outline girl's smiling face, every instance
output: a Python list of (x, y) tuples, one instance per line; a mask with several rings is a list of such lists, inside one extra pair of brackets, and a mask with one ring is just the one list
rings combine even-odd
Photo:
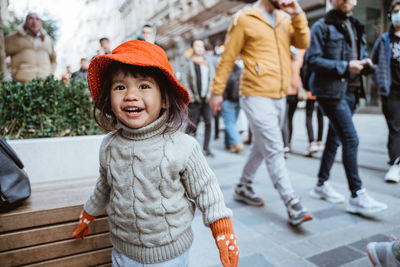
[(111, 108), (117, 119), (129, 127), (135, 129), (144, 127), (158, 119), (162, 108), (166, 107), (165, 101), (163, 99), (159, 86), (154, 78), (150, 77), (143, 77), (139, 75), (136, 77), (130, 74), (118, 70), (113, 77), (111, 85)]

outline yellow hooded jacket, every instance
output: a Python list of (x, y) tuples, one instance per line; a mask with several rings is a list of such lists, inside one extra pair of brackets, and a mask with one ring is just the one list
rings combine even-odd
[(275, 28), (271, 27), (259, 9), (255, 7), (246, 7), (234, 15), (231, 21), (225, 41), (225, 48), (218, 64), (212, 86), (210, 90), (215, 94), (222, 95), (225, 89), (227, 79), (239, 54), (244, 62), (244, 70), (241, 78), (240, 89), (242, 96), (255, 96), (272, 98), (277, 99), (285, 97), (291, 80), (292, 71), (291, 67), (290, 48), (291, 45), (301, 49), (305, 49), (309, 46), (310, 40), (310, 32), (307, 19), (304, 12), (291, 18), (284, 12), (276, 10), (276, 19)]

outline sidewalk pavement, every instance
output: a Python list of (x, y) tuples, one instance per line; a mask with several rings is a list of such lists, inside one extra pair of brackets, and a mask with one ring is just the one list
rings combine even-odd
[[(212, 142), (211, 146), (216, 158), (208, 158), (209, 164), (217, 175), (227, 206), (233, 210), (232, 220), (240, 249), (240, 267), (296, 266), (371, 266), (365, 252), (365, 245), (371, 241), (387, 241), (389, 235), (400, 237), (400, 184), (388, 184), (383, 182), (383, 176), (388, 168), (386, 147), (387, 127), (382, 114), (355, 114), (354, 119), (360, 140), (359, 153), (359, 169), (363, 184), (371, 196), (388, 204), (388, 209), (372, 219), (346, 213), (345, 204), (333, 204), (311, 198), (308, 193), (315, 184), (321, 154), (311, 158), (303, 156), (307, 143), (305, 124), (305, 111), (300, 109), (295, 113), (292, 146), (293, 153), (289, 154), (286, 162), (293, 185), (303, 204), (313, 214), (314, 219), (298, 227), (291, 227), (287, 222), (286, 210), (268, 176), (265, 165), (261, 166), (257, 172), (254, 188), (257, 194), (265, 200), (265, 207), (251, 207), (234, 201), (232, 195), (234, 187), (238, 180), (248, 151), (248, 147), (239, 155), (229, 153), (224, 148), (222, 132), (220, 139)], [(197, 212), (193, 225), (195, 240), (190, 252), (190, 267), (216, 267), (221, 265), (217, 248), (212, 237), (210, 229), (204, 226), (200, 212)], [(348, 198), (349, 192), (339, 151), (336, 162), (332, 170), (330, 182), (337, 190)], [(203, 125), (199, 125), (199, 140), (200, 142)]]

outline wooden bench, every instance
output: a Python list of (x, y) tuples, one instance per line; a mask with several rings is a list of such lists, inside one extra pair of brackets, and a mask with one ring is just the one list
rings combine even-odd
[(90, 194), (95, 184), (95, 177), (38, 183), (32, 184), (32, 195), (21, 207), (8, 213), (0, 214), (0, 266), (55, 266), (59, 267), (68, 266), (111, 266), (111, 253), (112, 247), (109, 236), (107, 217), (105, 213), (97, 218), (91, 225), (91, 232), (83, 241), (77, 242), (71, 236), (77, 225), (79, 216), (84, 203)]

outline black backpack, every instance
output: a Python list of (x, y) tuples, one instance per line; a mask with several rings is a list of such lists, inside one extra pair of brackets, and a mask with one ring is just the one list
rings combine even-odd
[(16, 208), (22, 204), (31, 194), (31, 188), (29, 179), (25, 171), (23, 170), (24, 166), (23, 164), (14, 151), (0, 135), (0, 213), (6, 212)]
[[(310, 91), (309, 86), (309, 81), (312, 73), (310, 63), (309, 65), (308, 58), (309, 50), (307, 50), (304, 56), (303, 64), (301, 68), (300, 69), (300, 75), (303, 87), (305, 90)], [(325, 21), (325, 19), (322, 20), (322, 21), (324, 29), (323, 36), (323, 40), (326, 42), (328, 40), (329, 36), (329, 30), (328, 26)]]

